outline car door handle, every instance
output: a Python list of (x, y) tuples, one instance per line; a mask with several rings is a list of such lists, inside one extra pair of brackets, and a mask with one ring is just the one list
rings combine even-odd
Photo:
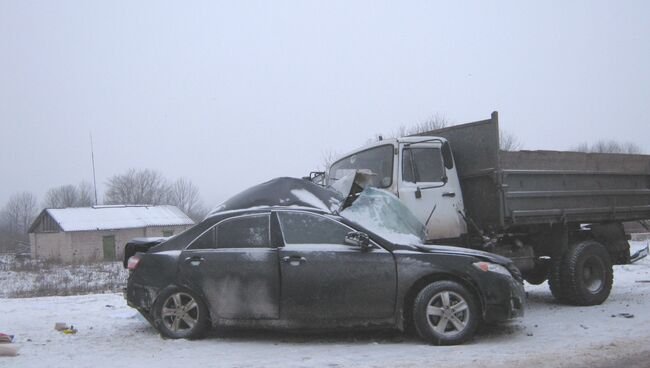
[(454, 192), (445, 192), (441, 195), (444, 197), (455, 197), (456, 195), (456, 193)]
[(193, 256), (185, 258), (185, 262), (190, 263), (190, 265), (195, 266), (201, 265), (200, 264), (203, 260), (204, 262), (204, 258), (199, 256)]
[(289, 263), (293, 266), (297, 266), (304, 262), (306, 262), (307, 259), (305, 257), (299, 256), (286, 256), (282, 258), (283, 261)]

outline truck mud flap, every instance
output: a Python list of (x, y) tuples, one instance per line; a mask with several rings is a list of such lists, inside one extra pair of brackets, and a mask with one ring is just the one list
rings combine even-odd
[(630, 257), (630, 263), (633, 263), (638, 261), (648, 256), (649, 251), (649, 247), (648, 245), (644, 248), (639, 250), (632, 255)]

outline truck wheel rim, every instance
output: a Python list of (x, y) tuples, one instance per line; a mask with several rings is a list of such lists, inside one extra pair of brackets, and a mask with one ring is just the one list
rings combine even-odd
[(443, 291), (436, 294), (432, 297), (427, 305), (426, 315), (430, 327), (438, 334), (445, 336), (454, 336), (464, 331), (468, 324), (470, 319), (470, 311), (466, 300), (460, 295), (452, 291)]
[(165, 300), (161, 313), (162, 321), (166, 328), (174, 332), (184, 332), (193, 329), (198, 322), (199, 314), (198, 304), (191, 295), (182, 292), (178, 292), (171, 295)]
[(590, 293), (595, 294), (599, 292), (603, 289), (604, 285), (605, 266), (599, 257), (592, 256), (586, 259), (583, 266), (583, 270), (582, 274), (585, 287)]

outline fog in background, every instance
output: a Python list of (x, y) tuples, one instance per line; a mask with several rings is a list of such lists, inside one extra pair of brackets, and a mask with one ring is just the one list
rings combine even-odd
[(277, 176), (301, 176), (318, 167), (325, 151), (346, 152), (364, 143), (376, 133), (392, 131), (400, 125), (417, 123), (439, 113), (452, 123), (487, 119), (493, 110), (499, 110), (501, 127), (515, 135), (526, 149), (566, 149), (580, 143), (612, 138), (635, 143), (650, 153), (650, 1), (469, 2), (285, 1), (236, 2), (84, 1), (0, 1), (0, 7), (0, 206), (16, 191), (33, 191), (41, 200), (48, 187), (92, 180), (89, 133), (93, 134), (100, 200), (107, 178), (131, 168), (152, 168), (171, 178), (187, 177), (197, 184), (206, 203), (211, 207), (242, 189)]

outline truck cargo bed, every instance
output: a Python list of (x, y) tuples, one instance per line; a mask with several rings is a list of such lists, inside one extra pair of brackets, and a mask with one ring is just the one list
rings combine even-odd
[(570, 223), (586, 223), (650, 219), (650, 156), (644, 155), (547, 151), (503, 151), (499, 149), (499, 136), (498, 115), (495, 111), (490, 119), (428, 132), (420, 135), (441, 136), (450, 141), (459, 174), (467, 213), (481, 228), (503, 229), (519, 225), (565, 222)]

